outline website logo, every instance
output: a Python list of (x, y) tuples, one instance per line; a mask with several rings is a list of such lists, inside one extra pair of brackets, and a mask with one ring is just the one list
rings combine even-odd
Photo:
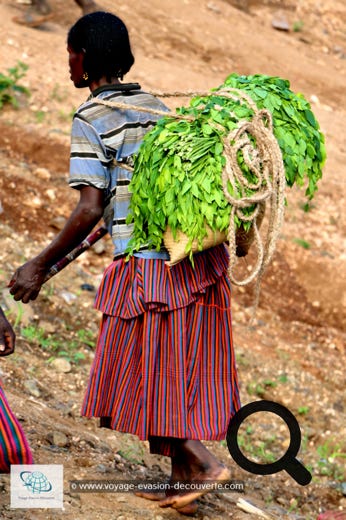
[(11, 478), (10, 482), (11, 490), (11, 508), (63, 508), (63, 465), (11, 465)]
[(26, 487), (33, 493), (41, 493), (50, 492), (52, 489), (52, 484), (42, 472), (38, 471), (23, 471), (20, 473), (20, 477)]

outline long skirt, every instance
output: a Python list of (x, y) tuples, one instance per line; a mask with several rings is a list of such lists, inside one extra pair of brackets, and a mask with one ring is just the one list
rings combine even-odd
[(15, 465), (22, 464), (32, 464), (33, 462), (32, 455), (24, 433), (20, 424), (11, 409), (0, 383), (0, 473), (9, 473), (11, 464)]
[(96, 298), (95, 306), (103, 313), (95, 355), (82, 408), (82, 416), (108, 418), (108, 426), (116, 430), (137, 435), (142, 440), (155, 436), (171, 438), (207, 440), (225, 439), (229, 420), (240, 407), (235, 359), (232, 338), (230, 297), (230, 284), (227, 277), (228, 255), (225, 247), (221, 245), (195, 255), (193, 265), (188, 258), (173, 267), (168, 267), (163, 260), (151, 260), (133, 257), (129, 261), (115, 260), (106, 270)]

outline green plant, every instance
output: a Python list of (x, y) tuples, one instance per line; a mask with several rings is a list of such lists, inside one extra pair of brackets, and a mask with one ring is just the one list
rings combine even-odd
[(276, 351), (277, 355), (280, 360), (286, 361), (290, 360), (291, 356), (290, 356), (289, 352), (286, 351), (280, 348), (277, 348)]
[(262, 382), (250, 382), (247, 386), (247, 392), (251, 395), (256, 395), (260, 397), (262, 397), (264, 394), (267, 388), (277, 386), (277, 382), (270, 380), (265, 380)]
[[(13, 324), (14, 329), (15, 328), (21, 323), (24, 313), (24, 308), (22, 302), (18, 301), (15, 306), (5, 311), (5, 315), (8, 316), (6, 317), (11, 316), (16, 312)], [(13, 301), (13, 297), (11, 294), (10, 296)], [(15, 310), (16, 308), (17, 312)]]
[(297, 244), (305, 249), (309, 249), (311, 248), (311, 244), (307, 241), (303, 239), (298, 238), (294, 238), (293, 241)]
[(84, 344), (90, 347), (94, 347), (95, 343), (95, 336), (93, 332), (87, 329), (79, 329), (77, 332), (77, 336), (79, 341)]
[(44, 329), (36, 326), (37, 325), (29, 325), (21, 329), (21, 335), (31, 343), (35, 344), (42, 348), (46, 350), (55, 350), (59, 348), (59, 342), (60, 341), (49, 335), (46, 335)]
[(144, 449), (142, 447), (137, 444), (133, 444), (132, 446), (126, 447), (124, 449), (120, 450), (117, 452), (118, 454), (129, 462), (135, 464), (143, 464)]
[(306, 415), (309, 411), (310, 410), (309, 406), (300, 406), (299, 408), (298, 406), (297, 413), (300, 415)]
[(38, 123), (42, 123), (44, 120), (46, 116), (46, 113), (43, 111), (39, 110), (35, 112), (35, 116), (36, 120)]
[(273, 446), (277, 437), (274, 435), (263, 440), (256, 439), (256, 433), (252, 427), (248, 426), (246, 429), (245, 435), (243, 434), (238, 434), (238, 441), (239, 447), (246, 457), (258, 463), (269, 463), (273, 462), (281, 456), (276, 456), (273, 451)]
[(287, 374), (282, 374), (277, 377), (277, 381), (281, 383), (286, 383), (288, 382), (288, 378)]
[(299, 511), (299, 503), (298, 499), (293, 499), (290, 501), (290, 505), (288, 509), (288, 512), (291, 513), (298, 511)]
[(95, 342), (92, 333), (83, 329), (77, 330), (76, 337), (71, 338), (66, 338), (62, 335), (58, 337), (57, 335), (46, 334), (43, 328), (40, 328), (34, 325), (30, 325), (21, 329), (21, 335), (31, 343), (40, 347), (52, 355), (49, 357), (48, 362), (52, 361), (57, 357), (63, 357), (72, 362), (77, 363), (85, 358), (85, 354), (81, 350), (81, 346), (93, 346)]
[(250, 361), (249, 360), (245, 355), (245, 354), (241, 352), (237, 352), (236, 355), (236, 362), (238, 366), (247, 367), (250, 365)]
[(302, 20), (298, 20), (293, 23), (293, 30), (294, 32), (298, 32), (302, 31), (304, 26), (304, 22)]
[(310, 200), (309, 202), (301, 203), (299, 205), (302, 210), (306, 213), (307, 213), (312, 210), (315, 206)]
[(18, 82), (25, 74), (28, 68), (27, 65), (19, 61), (15, 67), (10, 68), (7, 70), (8, 74), (6, 75), (0, 72), (0, 108), (2, 108), (5, 104), (9, 104), (17, 108), (19, 105), (17, 97), (18, 94), (22, 94), (29, 95), (30, 93), (28, 88), (18, 84)]
[(340, 461), (340, 459), (346, 459), (346, 453), (342, 451), (342, 447), (339, 443), (335, 443), (330, 440), (317, 447), (317, 453), (319, 457), (316, 469), (319, 475), (331, 477), (335, 479), (340, 481), (345, 479), (346, 475), (344, 462)]
[(50, 96), (52, 100), (56, 100), (60, 102), (67, 100), (68, 94), (65, 88), (62, 92), (61, 89), (61, 87), (57, 82), (54, 86)]
[(63, 109), (59, 110), (58, 114), (61, 121), (68, 122), (72, 121), (73, 118), (76, 111), (76, 107), (72, 107), (68, 112), (65, 112)]

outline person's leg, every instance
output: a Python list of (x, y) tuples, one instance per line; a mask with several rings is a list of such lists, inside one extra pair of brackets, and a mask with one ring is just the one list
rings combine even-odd
[[(210, 284), (198, 297), (198, 304), (193, 303), (185, 307), (176, 309), (171, 313), (163, 316), (161, 326), (151, 326), (150, 330), (160, 331), (160, 343), (165, 346), (160, 351), (160, 369), (154, 372), (154, 388), (158, 390), (151, 401), (157, 403), (154, 412), (150, 415), (151, 431), (159, 431), (162, 424), (165, 428), (169, 427), (172, 437), (157, 437), (149, 439), (151, 452), (172, 457), (172, 479), (183, 480), (189, 482), (208, 482), (208, 486), (200, 486), (195, 493), (185, 492), (188, 486), (170, 490), (171, 494), (161, 501), (160, 506), (179, 508), (186, 506), (211, 489), (210, 484), (230, 479), (230, 473), (207, 449), (199, 440), (190, 440), (178, 437), (186, 436), (187, 432), (193, 432), (195, 439), (218, 439), (225, 438), (229, 420), (240, 407), (235, 360), (232, 338), (230, 287), (226, 276), (218, 275), (227, 265), (221, 249), (218, 248), (204, 255), (196, 256), (194, 273), (189, 271), (189, 264), (184, 264), (184, 280), (199, 275), (195, 285), (207, 280)], [(169, 273), (175, 276), (171, 285), (179, 278), (178, 266)], [(218, 277), (212, 284), (211, 272)]]
[(43, 14), (47, 14), (51, 13), (51, 9), (49, 4), (47, 0), (32, 0), (31, 3), (32, 7), (33, 7), (39, 12)]
[(92, 0), (75, 0), (75, 1), (77, 4), (82, 10), (84, 15), (97, 11), (99, 8), (97, 4)]
[[(167, 437), (150, 436), (149, 439), (150, 453), (163, 455), (171, 458), (171, 475), (168, 483), (171, 484), (175, 482), (182, 481), (184, 482), (189, 480), (189, 475), (185, 467), (180, 451), (180, 444), (186, 440)], [(137, 492), (136, 495), (145, 499), (155, 501), (163, 501), (174, 492), (168, 488), (166, 492)], [(180, 513), (188, 516), (195, 514), (198, 508), (196, 501), (191, 501), (186, 505), (175, 509)]]
[(11, 464), (32, 464), (33, 460), (31, 452), (24, 433), (20, 424), (11, 409), (3, 391), (0, 385), (0, 473), (9, 473)]
[[(230, 473), (228, 469), (218, 461), (210, 451), (198, 440), (177, 439), (173, 447), (176, 454), (172, 459), (172, 481), (182, 481), (188, 484), (197, 483), (201, 486), (199, 489), (192, 491), (185, 491), (183, 487), (180, 491), (167, 497), (160, 502), (160, 507), (172, 507), (179, 510), (186, 507), (193, 503), (201, 496), (211, 490), (210, 483), (217, 483), (230, 479)], [(208, 483), (208, 486), (203, 487), (203, 482)]]
[(19, 24), (34, 28), (39, 26), (50, 19), (54, 16), (52, 12), (51, 8), (47, 0), (32, 0), (31, 5), (21, 16), (15, 17), (14, 16), (13, 21)]
[[(155, 500), (160, 501), (160, 507), (172, 507), (185, 514), (193, 514), (197, 509), (196, 499), (206, 493), (210, 490), (210, 486), (203, 488), (203, 482), (221, 482), (230, 478), (229, 472), (200, 441), (196, 440), (180, 439), (166, 437), (149, 437), (150, 452), (171, 457), (171, 462), (172, 466), (171, 473), (170, 482), (173, 486), (173, 490), (168, 489), (167, 493), (140, 493), (137, 495), (150, 500)], [(197, 483), (201, 484), (200, 490), (190, 492), (183, 489), (177, 491), (173, 484), (178, 482), (185, 483)]]

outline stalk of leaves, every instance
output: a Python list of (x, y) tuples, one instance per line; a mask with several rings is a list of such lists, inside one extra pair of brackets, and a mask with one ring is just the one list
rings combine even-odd
[[(213, 230), (227, 231), (230, 219), (230, 206), (223, 194), (221, 174), (225, 164), (223, 153), (223, 139), (244, 120), (251, 120), (253, 113), (251, 107), (241, 101), (220, 95), (217, 91), (229, 87), (244, 90), (255, 102), (258, 108), (267, 108), (273, 115), (273, 131), (282, 152), (287, 186), (302, 185), (307, 182), (306, 195), (310, 199), (314, 196), (325, 159), (324, 138), (308, 103), (302, 95), (292, 93), (287, 80), (263, 75), (243, 76), (232, 74), (226, 79), (225, 83), (205, 97), (196, 97), (191, 100), (190, 106), (177, 109), (179, 114), (190, 116), (190, 120), (179, 120), (171, 116), (163, 117), (146, 136), (135, 159), (133, 176), (130, 186), (132, 193), (128, 222), (134, 225), (133, 236), (128, 251), (133, 251), (146, 244), (158, 250), (162, 247), (162, 237), (167, 226), (171, 227), (174, 236), (179, 229), (190, 238), (186, 253), (190, 252), (193, 240), (197, 239), (200, 246), (206, 234), (206, 224)], [(237, 160), (249, 184), (257, 182), (247, 167), (240, 151)], [(240, 188), (238, 197), (250, 196), (254, 192), (249, 188)], [(235, 223), (238, 227), (242, 224), (235, 216)], [(249, 207), (246, 211), (250, 214), (255, 207)], [(230, 183), (227, 187), (234, 196)]]

